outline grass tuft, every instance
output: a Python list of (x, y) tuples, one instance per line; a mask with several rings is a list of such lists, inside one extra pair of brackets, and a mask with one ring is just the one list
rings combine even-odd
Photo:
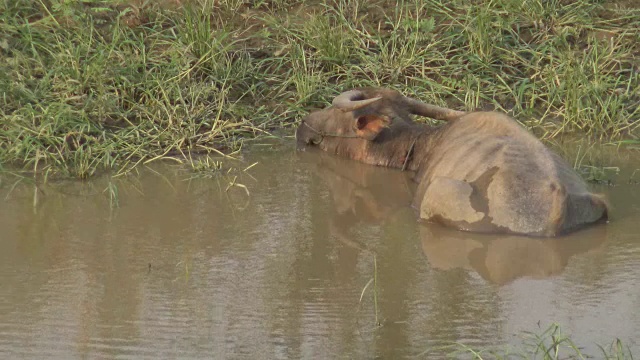
[(552, 324), (541, 333), (527, 332), (522, 333), (522, 344), (515, 348), (496, 348), (476, 349), (461, 343), (457, 343), (437, 349), (431, 349), (421, 353), (419, 357), (427, 357), (435, 351), (445, 354), (446, 358), (461, 358), (478, 360), (485, 359), (532, 359), (548, 360), (571, 359), (587, 359), (596, 358), (610, 360), (620, 360), (627, 359), (632, 360), (633, 356), (628, 346), (624, 345), (620, 339), (615, 339), (611, 344), (604, 346), (598, 344), (599, 354), (586, 354), (584, 349), (577, 345), (568, 334), (564, 333), (559, 324)]

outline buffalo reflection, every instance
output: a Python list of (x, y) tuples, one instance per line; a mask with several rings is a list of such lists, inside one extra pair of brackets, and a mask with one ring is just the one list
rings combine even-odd
[(435, 224), (423, 224), (420, 230), (423, 251), (432, 267), (436, 269), (445, 270), (455, 268), (462, 268), (476, 271), (481, 277), (490, 282), (501, 285), (509, 283), (521, 277), (540, 279), (560, 274), (566, 267), (571, 257), (575, 255), (600, 249), (606, 238), (606, 226), (595, 226), (564, 237), (545, 239), (517, 236), (502, 236), (466, 233), (458, 231), (452, 231)]
[[(403, 211), (409, 208), (415, 187), (407, 174), (399, 171), (380, 168), (347, 160), (329, 155), (323, 152), (309, 150), (299, 153), (303, 160), (313, 163), (314, 172), (327, 186), (330, 192), (332, 207), (329, 219), (329, 228), (332, 236), (347, 245), (363, 250), (369, 250), (369, 246), (356, 240), (349, 233), (352, 228), (361, 223), (374, 224), (380, 224), (392, 220)], [(313, 152), (313, 156), (307, 156), (307, 152)]]
[[(487, 281), (502, 285), (523, 277), (540, 279), (559, 274), (564, 270), (572, 256), (600, 249), (607, 237), (607, 226), (594, 226), (563, 237), (542, 239), (512, 235), (496, 235), (469, 233), (446, 228), (437, 224), (418, 223), (423, 252), (432, 268), (442, 270), (461, 268), (474, 271)], [(392, 221), (403, 214), (409, 216), (408, 212), (415, 186), (407, 173), (365, 165), (320, 153), (314, 153), (315, 160), (308, 157), (308, 161), (314, 161), (317, 174), (329, 188), (333, 206), (333, 212), (330, 218), (330, 230), (333, 236), (344, 243), (363, 250), (369, 250), (367, 245), (356, 240), (349, 233), (350, 229), (361, 223), (376, 224)]]

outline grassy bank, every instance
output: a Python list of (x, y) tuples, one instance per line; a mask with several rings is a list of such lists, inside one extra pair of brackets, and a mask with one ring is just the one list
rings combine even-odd
[(189, 160), (189, 153), (234, 153), (248, 140), (282, 129), (279, 134), (292, 135), (294, 125), (312, 108), (324, 107), (335, 94), (351, 87), (371, 85), (390, 86), (429, 102), (461, 109), (494, 109), (506, 111), (547, 139), (570, 131), (609, 141), (637, 139), (640, 120), (640, 6), (628, 2), (550, 0), (505, 0), (483, 1), (451, 0), (419, 0), (402, 2), (351, 0), (304, 1), (286, 0), (187, 0), (179, 1), (59, 0), (0, 0), (0, 166), (12, 164), (43, 174), (86, 178), (104, 169), (124, 174), (139, 164), (166, 157)]

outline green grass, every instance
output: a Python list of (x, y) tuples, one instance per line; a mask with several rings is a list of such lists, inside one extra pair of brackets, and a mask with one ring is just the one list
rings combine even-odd
[(444, 0), (386, 1), (342, 0), (311, 1), (279, 0), (185, 0), (177, 7), (173, 1), (69, 0), (0, 0), (0, 165), (16, 166), (46, 176), (86, 178), (104, 170), (120, 175), (144, 163), (170, 157), (200, 170), (220, 170), (219, 162), (195, 161), (191, 154), (202, 153), (233, 155), (244, 143), (270, 133), (291, 135), (300, 118), (313, 108), (324, 107), (336, 93), (355, 86), (390, 86), (429, 102), (460, 109), (494, 109), (507, 112), (547, 139), (568, 133), (637, 146), (640, 123), (640, 69), (635, 61), (640, 55), (640, 8), (593, 0), (494, 0), (490, 1)]
[(572, 340), (571, 336), (565, 333), (558, 324), (551, 324), (548, 328), (539, 333), (533, 332), (525, 332), (520, 334), (521, 342), (516, 348), (499, 347), (495, 348), (475, 349), (464, 344), (458, 343), (436, 349), (427, 350), (417, 358), (430, 358), (428, 354), (433, 354), (435, 350), (440, 354), (446, 354), (446, 358), (457, 359), (471, 359), (475, 360), (492, 359), (500, 360), (507, 359), (544, 360), (577, 359), (630, 360), (634, 359), (630, 348), (617, 338), (608, 345), (598, 345), (598, 353), (588, 353)]

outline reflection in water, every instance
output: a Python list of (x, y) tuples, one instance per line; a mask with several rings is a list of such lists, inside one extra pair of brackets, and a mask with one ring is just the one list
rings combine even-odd
[(299, 155), (311, 162), (316, 162), (314, 175), (321, 179), (328, 188), (332, 202), (330, 221), (330, 228), (333, 236), (346, 244), (361, 249), (366, 249), (367, 245), (353, 242), (354, 237), (349, 235), (349, 230), (361, 223), (377, 225), (391, 220), (410, 204), (415, 186), (406, 173), (395, 171), (382, 171), (378, 168), (335, 157), (322, 152), (310, 151), (311, 154), (304, 152)]
[[(640, 328), (640, 295), (639, 192), (631, 185), (604, 189), (615, 206), (612, 223), (580, 231), (568, 237), (548, 240), (463, 233), (420, 222), (410, 204), (414, 186), (408, 173), (362, 165), (316, 152), (292, 152), (287, 145), (284, 150), (248, 154), (248, 163), (259, 162), (246, 177), (239, 173), (238, 181), (249, 188), (249, 197), (240, 186), (227, 188), (232, 179), (222, 176), (196, 178), (172, 166), (157, 166), (136, 177), (86, 182), (54, 182), (42, 187), (35, 202), (33, 186), (26, 181), (16, 184), (6, 176), (0, 184), (0, 297), (0, 358), (177, 358), (339, 358), (400, 358), (428, 351), (438, 358), (437, 346), (454, 341), (483, 346), (516, 342), (512, 334), (557, 321), (592, 353), (597, 353), (596, 345), (620, 336), (637, 353), (640, 346), (634, 339)], [(373, 255), (377, 258), (378, 313), (382, 326), (377, 327), (372, 286), (367, 289), (360, 303), (361, 291), (374, 274)], [(120, 206), (112, 210), (107, 189), (116, 189)]]
[(475, 271), (484, 279), (492, 283), (503, 285), (522, 277), (541, 279), (561, 273), (567, 265), (571, 256), (601, 248), (606, 239), (607, 226), (595, 226), (587, 231), (575, 233), (565, 237), (546, 239), (541, 239), (517, 236), (495, 236), (480, 234), (471, 234), (443, 228), (434, 224), (421, 226), (421, 235), (423, 250), (431, 266), (435, 269), (447, 270), (455, 268), (471, 269)]

